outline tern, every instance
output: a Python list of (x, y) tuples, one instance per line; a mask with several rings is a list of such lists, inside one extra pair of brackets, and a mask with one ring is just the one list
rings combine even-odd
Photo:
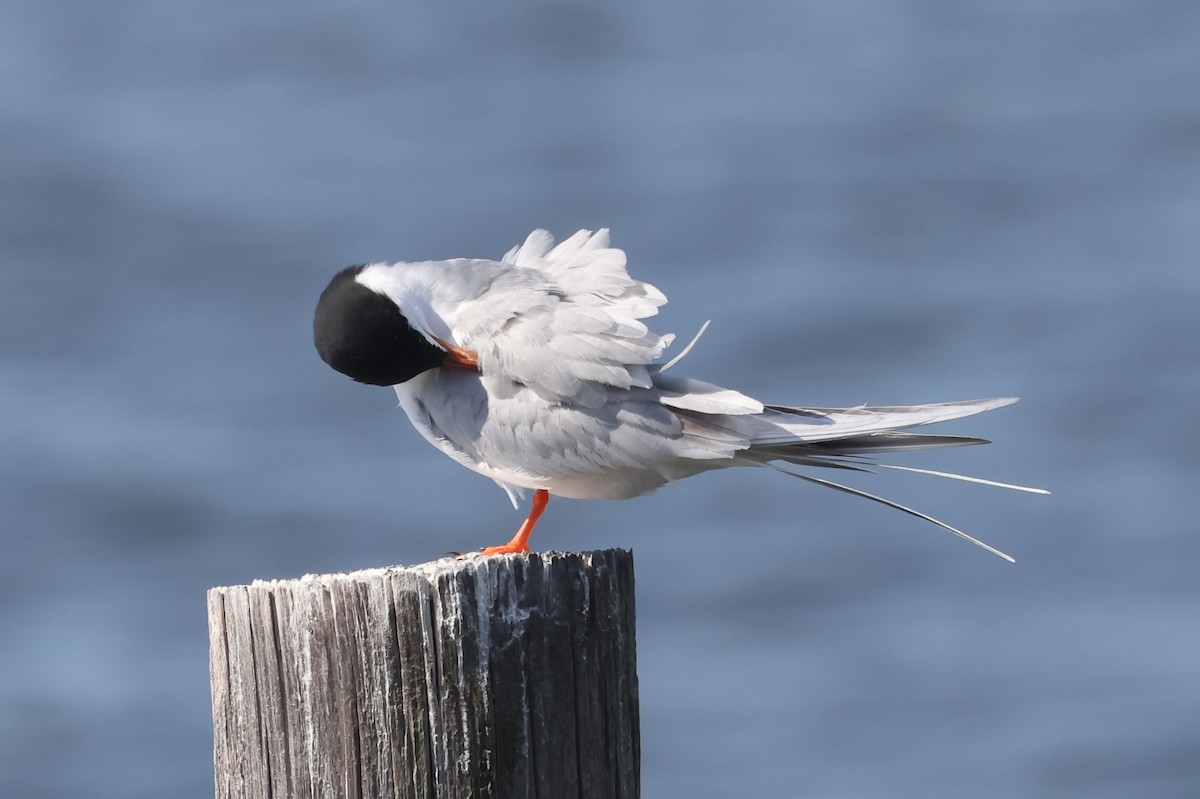
[(365, 264), (336, 273), (319, 298), (314, 317), (314, 342), (325, 364), (360, 383), (393, 388), (403, 411), (423, 438), (458, 463), (498, 483), (516, 508), (526, 489), (534, 491), (530, 513), (508, 544), (482, 549), (484, 555), (529, 552), (529, 536), (552, 495), (570, 498), (629, 499), (702, 472), (732, 467), (769, 467), (799, 479), (861, 497), (925, 520), (1012, 562), (1012, 557), (946, 523), (897, 502), (790, 467), (819, 467), (855, 472), (894, 469), (1036, 493), (1039, 489), (940, 471), (877, 462), (878, 454), (987, 443), (981, 438), (911, 432), (912, 428), (974, 415), (1016, 402), (1014, 397), (905, 406), (829, 408), (766, 404), (739, 391), (679, 375), (674, 370), (704, 331), (672, 359), (659, 363), (675, 336), (653, 332), (642, 320), (654, 316), (667, 299), (656, 287), (629, 276), (625, 252), (610, 245), (608, 230), (582, 230), (558, 244), (546, 230), (536, 230), (499, 260), (473, 259)]

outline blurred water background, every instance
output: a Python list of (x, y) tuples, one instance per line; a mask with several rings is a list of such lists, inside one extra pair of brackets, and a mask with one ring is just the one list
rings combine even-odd
[(664, 2), (459, 4), (10, 1), (0, 31), (0, 797), (204, 797), (212, 792), (204, 590), (213, 585), (424, 560), (505, 540), (519, 520), (497, 488), (433, 451), (411, 430), (388, 390), (359, 387), (323, 366), (310, 345), (311, 308), (330, 275), (351, 262), (499, 255), (539, 225), (559, 235), (609, 225), (636, 274), (672, 297), (659, 325), (687, 337), (707, 318), (714, 326), (687, 362), (690, 372), (777, 402), (834, 405), (923, 402), (1017, 393), (1023, 403), (946, 429), (995, 439), (994, 446), (934, 453), (905, 461), (1053, 488), (1047, 499), (901, 473), (857, 482), (957, 523), (1019, 558), (1013, 567), (919, 521), (767, 472), (709, 474), (631, 503), (554, 502), (534, 541), (542, 549), (634, 548), (637, 564), (646, 797), (1192, 797), (1200, 795), (1200, 545), (1195, 512), (1200, 439), (1200, 5), (1187, 2)]

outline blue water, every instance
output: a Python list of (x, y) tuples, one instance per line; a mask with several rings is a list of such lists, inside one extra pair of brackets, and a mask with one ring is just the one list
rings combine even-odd
[(661, 324), (686, 336), (711, 317), (714, 326), (689, 360), (690, 371), (778, 403), (903, 403), (1018, 393), (1023, 403), (948, 429), (995, 439), (995, 446), (934, 453), (907, 462), (1054, 488), (1048, 499), (899, 473), (858, 483), (937, 514), (1017, 556), (1013, 567), (918, 521), (763, 472), (710, 474), (631, 503), (553, 502), (534, 542), (544, 549), (634, 548), (636, 554), (646, 797), (1188, 797), (1200, 795), (1200, 552), (1195, 506), (1200, 450), (1200, 5), (1184, 2), (1037, 2), (509, 3), (493, 8), (356, 3), (15, 2), (0, 28), (0, 797), (208, 796), (212, 791), (204, 591), (212, 585), (423, 560), (504, 540), (519, 520), (497, 488), (433, 451), (408, 426), (388, 392), (356, 386), (322, 365), (309, 342), (314, 299), (337, 268), (362, 261), (499, 255), (538, 225), (562, 235), (609, 225), (636, 273), (672, 297)]

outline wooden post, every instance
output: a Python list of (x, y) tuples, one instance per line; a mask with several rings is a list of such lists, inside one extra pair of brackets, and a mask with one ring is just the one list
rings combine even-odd
[(210, 589), (208, 596), (216, 794), (219, 799), (302, 797), (473, 797), (509, 798), (638, 797), (640, 748), (635, 645), (632, 553), (623, 549), (597, 552), (449, 558), (426, 564)]

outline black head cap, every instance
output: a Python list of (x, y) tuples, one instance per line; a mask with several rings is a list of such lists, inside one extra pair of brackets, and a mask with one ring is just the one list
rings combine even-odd
[(321, 357), (329, 366), (359, 382), (372, 385), (389, 386), (402, 383), (423, 372), (442, 365), (447, 353), (431, 343), (410, 325), (395, 302), (357, 282), (355, 278), (365, 267), (360, 265), (347, 268), (338, 273), (322, 293), (314, 317), (314, 342)]

